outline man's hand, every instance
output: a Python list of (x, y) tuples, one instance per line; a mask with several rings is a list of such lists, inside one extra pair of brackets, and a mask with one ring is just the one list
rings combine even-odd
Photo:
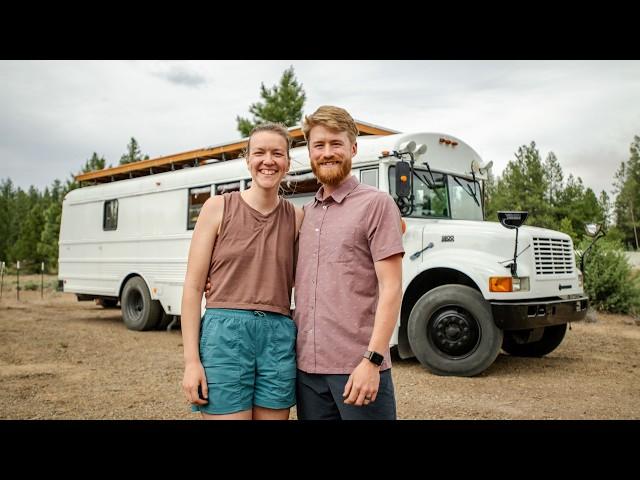
[(205, 295), (207, 298), (210, 294), (211, 287), (210, 278), (211, 277), (207, 276), (205, 287)]
[(354, 369), (347, 382), (343, 393), (344, 403), (359, 406), (365, 406), (372, 402), (376, 399), (379, 387), (380, 379), (379, 367), (368, 360), (363, 358), (359, 365)]

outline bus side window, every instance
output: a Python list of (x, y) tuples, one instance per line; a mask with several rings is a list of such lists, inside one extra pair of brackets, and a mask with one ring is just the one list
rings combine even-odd
[[(215, 195), (221, 195), (225, 193), (228, 193), (241, 190), (241, 181), (234, 181), (236, 182), (231, 182), (220, 184), (215, 184)], [(251, 182), (249, 181), (246, 188), (250, 188)]]
[(118, 199), (113, 200), (109, 200), (104, 202), (103, 215), (103, 230), (117, 230), (118, 210)]
[(366, 169), (360, 170), (360, 182), (364, 184), (372, 186), (378, 189), (378, 168), (374, 168), (370, 169)]
[(211, 186), (206, 186), (204, 187), (198, 187), (189, 189), (188, 216), (188, 221), (187, 230), (193, 230), (197, 221), (201, 209), (203, 205), (210, 196), (211, 194)]

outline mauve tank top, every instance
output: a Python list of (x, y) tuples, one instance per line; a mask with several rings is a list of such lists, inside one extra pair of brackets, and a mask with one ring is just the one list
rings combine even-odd
[(209, 274), (211, 289), (206, 304), (206, 308), (222, 308), (270, 311), (290, 316), (291, 293), (294, 279), (294, 250), (296, 221), (294, 206), (287, 200), (280, 198), (278, 206), (265, 216), (248, 205), (238, 192), (224, 193), (224, 211), (222, 224), (214, 245)]

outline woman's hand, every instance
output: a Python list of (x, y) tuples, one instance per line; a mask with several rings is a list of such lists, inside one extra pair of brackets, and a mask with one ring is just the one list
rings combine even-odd
[[(201, 362), (186, 363), (182, 387), (188, 401), (193, 404), (204, 405), (208, 403), (208, 386), (204, 369)], [(198, 392), (199, 386), (201, 389), (203, 399), (199, 397)]]

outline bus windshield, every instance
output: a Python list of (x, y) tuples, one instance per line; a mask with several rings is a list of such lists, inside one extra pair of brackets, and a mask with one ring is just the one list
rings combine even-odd
[[(482, 193), (480, 183), (453, 175), (436, 172), (430, 172), (426, 169), (420, 168), (415, 168), (415, 174), (413, 181), (414, 209), (407, 217), (418, 218), (448, 218), (462, 220), (483, 220), (482, 205)], [(389, 166), (389, 184), (391, 196), (396, 200), (395, 189), (395, 166)]]

